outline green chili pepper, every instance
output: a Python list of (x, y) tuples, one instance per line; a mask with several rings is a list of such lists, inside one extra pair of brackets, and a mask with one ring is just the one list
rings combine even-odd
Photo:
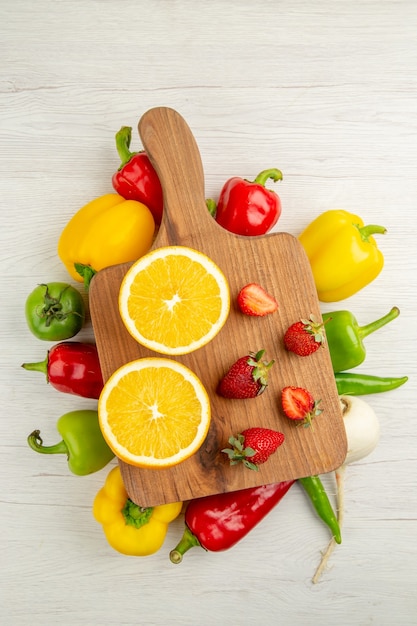
[(347, 372), (340, 372), (335, 374), (337, 389), (339, 395), (364, 395), (384, 392), (395, 389), (408, 382), (408, 376), (400, 377), (380, 377), (371, 375)]
[(366, 350), (362, 339), (380, 328), (398, 316), (400, 312), (397, 307), (393, 307), (386, 315), (375, 321), (364, 326), (360, 327), (355, 317), (351, 312), (343, 310), (323, 314), (322, 316), (325, 323), (326, 335), (334, 373), (351, 369), (361, 364), (365, 360), (366, 354)]
[(341, 537), (341, 532), (338, 520), (319, 476), (312, 476), (298, 479), (308, 495), (318, 515), (330, 529), (337, 544), (340, 544), (342, 540)]
[(107, 465), (114, 455), (104, 439), (99, 426), (97, 410), (77, 410), (62, 415), (57, 422), (57, 429), (63, 439), (58, 443), (52, 446), (44, 446), (39, 430), (35, 430), (28, 436), (27, 440), (30, 447), (37, 452), (45, 454), (66, 454), (70, 471), (77, 475), (87, 475), (95, 472)]

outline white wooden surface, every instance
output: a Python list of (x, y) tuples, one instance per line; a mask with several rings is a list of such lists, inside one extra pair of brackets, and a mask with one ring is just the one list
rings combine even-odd
[[(376, 626), (417, 624), (417, 530), (416, 307), (417, 267), (415, 218), (417, 191), (417, 4), (412, 0), (292, 1), (227, 1), (63, 0), (59, 2), (20, 0), (1, 3), (1, 139), (0, 330), (1, 438), (1, 582), (0, 623), (17, 625), (213, 625), (217, 623)], [(38, 282), (68, 279), (56, 253), (56, 240), (69, 217), (88, 200), (112, 190), (110, 179), (118, 164), (113, 135), (123, 124), (135, 127), (143, 111), (158, 105), (175, 107), (188, 121), (199, 144), (205, 169), (207, 196), (215, 196), (230, 174), (252, 178), (265, 167), (281, 167), (285, 180), (277, 185), (284, 207), (278, 228), (295, 234), (324, 209), (344, 208), (387, 227), (389, 233), (378, 241), (387, 261), (383, 273), (370, 287), (339, 304), (323, 306), (323, 310), (349, 308), (363, 324), (399, 305), (401, 317), (367, 340), (368, 356), (360, 371), (385, 375), (409, 375), (409, 383), (397, 391), (366, 397), (381, 418), (382, 440), (373, 455), (347, 469), (345, 537), (317, 586), (310, 581), (329, 537), (298, 486), (241, 544), (228, 552), (215, 554), (193, 549), (179, 567), (169, 563), (168, 554), (182, 532), (182, 519), (172, 525), (162, 551), (146, 559), (123, 557), (109, 547), (91, 513), (91, 504), (109, 469), (82, 479), (69, 474), (64, 458), (35, 455), (26, 444), (26, 435), (38, 426), (48, 443), (56, 439), (55, 421), (63, 412), (96, 404), (55, 392), (40, 376), (20, 369), (21, 362), (42, 359), (49, 344), (35, 340), (26, 328), (23, 311), (26, 296)], [(88, 325), (79, 338), (92, 338)], [(332, 477), (324, 478), (332, 491)]]

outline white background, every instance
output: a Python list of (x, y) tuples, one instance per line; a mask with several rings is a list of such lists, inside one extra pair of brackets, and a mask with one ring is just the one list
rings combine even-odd
[[(296, 626), (417, 624), (416, 578), (417, 491), (416, 344), (417, 52), (417, 4), (413, 1), (227, 1), (63, 0), (59, 2), (20, 0), (1, 3), (0, 279), (1, 491), (1, 624), (138, 625), (290, 624)], [(297, 484), (275, 510), (233, 550), (216, 554), (193, 548), (178, 567), (171, 564), (167, 555), (182, 533), (182, 518), (170, 527), (166, 543), (158, 554), (144, 559), (121, 556), (109, 547), (91, 512), (92, 500), (106, 477), (108, 468), (86, 478), (70, 474), (64, 457), (36, 455), (26, 444), (27, 434), (39, 427), (46, 443), (57, 441), (56, 419), (68, 410), (95, 407), (95, 402), (61, 394), (46, 384), (41, 375), (22, 370), (21, 362), (43, 360), (50, 345), (31, 336), (24, 320), (24, 301), (38, 282), (69, 279), (55, 252), (59, 235), (73, 213), (91, 199), (111, 191), (111, 176), (119, 165), (113, 135), (123, 124), (134, 127), (133, 149), (140, 149), (136, 128), (140, 115), (153, 106), (172, 106), (184, 116), (198, 141), (205, 170), (207, 197), (216, 196), (229, 175), (253, 178), (264, 168), (279, 167), (285, 179), (276, 185), (284, 208), (277, 228), (297, 235), (319, 212), (339, 207), (361, 215), (366, 222), (382, 223), (389, 231), (377, 241), (386, 258), (383, 272), (371, 285), (345, 301), (323, 307), (323, 311), (347, 308), (365, 325), (397, 305), (402, 312), (399, 318), (366, 340), (367, 360), (357, 371), (389, 376), (409, 375), (410, 381), (397, 391), (365, 397), (378, 414), (382, 431), (380, 444), (369, 457), (348, 468), (343, 544), (338, 547), (318, 585), (310, 582), (329, 536)], [(90, 324), (78, 338), (92, 338)], [(335, 491), (331, 477), (326, 477), (330, 492)]]

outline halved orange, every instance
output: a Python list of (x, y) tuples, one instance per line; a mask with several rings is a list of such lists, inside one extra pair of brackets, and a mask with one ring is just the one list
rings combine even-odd
[(165, 358), (151, 357), (136, 360), (128, 363), (116, 370), (105, 384), (98, 402), (99, 422), (104, 438), (117, 457), (132, 465), (147, 468), (166, 468), (180, 463), (196, 452), (202, 444), (208, 432), (211, 414), (209, 397), (202, 383), (195, 373), (181, 363)]
[(185, 246), (168, 246), (153, 250), (141, 258), (130, 267), (122, 282), (119, 295), (119, 308), (122, 320), (130, 334), (142, 345), (154, 351), (167, 355), (180, 355), (189, 353), (205, 345), (216, 336), (226, 321), (230, 308), (230, 295), (227, 281), (223, 273), (213, 260), (201, 252)]

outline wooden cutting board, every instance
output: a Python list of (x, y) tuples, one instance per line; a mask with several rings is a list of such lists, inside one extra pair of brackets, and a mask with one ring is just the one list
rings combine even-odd
[[(184, 245), (204, 252), (216, 262), (228, 279), (232, 303), (229, 318), (217, 337), (206, 346), (188, 355), (175, 357), (198, 375), (209, 393), (212, 411), (212, 422), (207, 438), (198, 453), (179, 465), (168, 469), (154, 470), (137, 468), (120, 461), (121, 472), (130, 498), (144, 507), (172, 502), (331, 471), (343, 464), (347, 448), (345, 430), (328, 349), (324, 347), (309, 357), (299, 357), (283, 349), (283, 335), (289, 325), (312, 314), (320, 318), (320, 309), (308, 259), (299, 241), (290, 234), (280, 232), (258, 237), (237, 236), (221, 228), (206, 210), (203, 168), (198, 148), (190, 129), (182, 117), (171, 108), (157, 107), (145, 113), (139, 123), (139, 133), (144, 147), (160, 178), (164, 193), (164, 217), (153, 248), (168, 245)], [(107, 268), (97, 273), (90, 286), (90, 311), (103, 374), (105, 381), (119, 367), (132, 360), (157, 354), (138, 344), (125, 329), (118, 312), (118, 294), (121, 282), (130, 263)], [(275, 359), (267, 391), (253, 400), (230, 400), (221, 398), (215, 391), (219, 380), (237, 358), (264, 348), (267, 360)], [(256, 473), (241, 465), (231, 467), (225, 454), (221, 452), (229, 437), (251, 426), (261, 426), (283, 431), (286, 441)], [(316, 399), (321, 399), (322, 414), (315, 419), (313, 428), (299, 427), (283, 415), (280, 404), (281, 389), (288, 385), (303, 386), (310, 390)], [(240, 288), (251, 282), (258, 282), (279, 301), (279, 310), (263, 319), (244, 316), (236, 307), (235, 300)]]

